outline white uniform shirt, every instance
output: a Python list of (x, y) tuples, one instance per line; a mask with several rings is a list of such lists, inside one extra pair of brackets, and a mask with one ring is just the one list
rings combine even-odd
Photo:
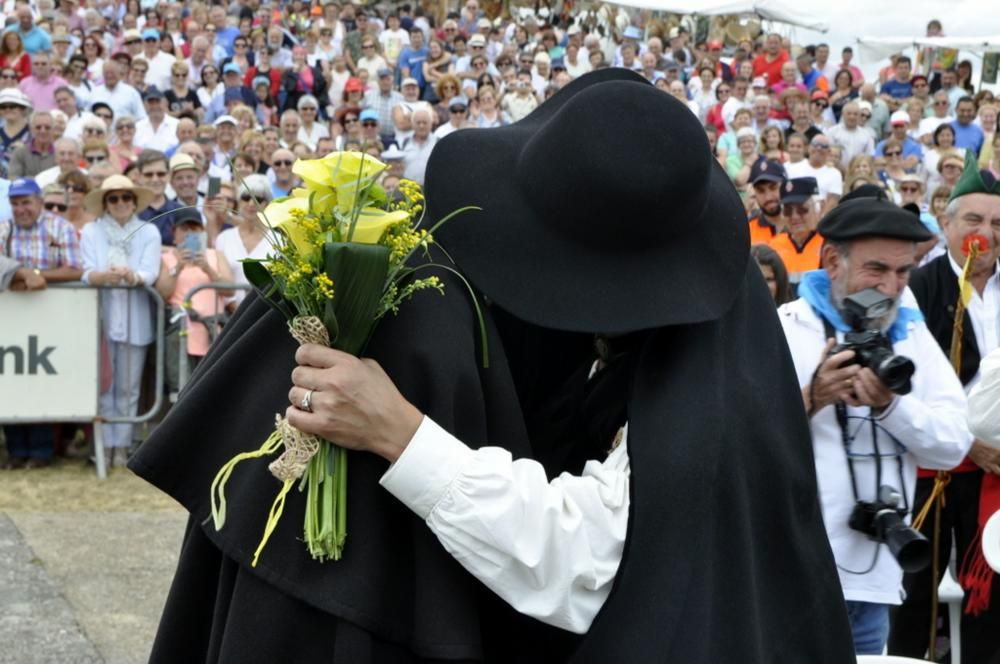
[(155, 130), (151, 121), (148, 117), (137, 122), (134, 140), (135, 145), (143, 149), (152, 149), (165, 152), (171, 148), (177, 146), (179, 141), (176, 133), (179, 119), (165, 114), (160, 124)]
[[(965, 422), (966, 404), (961, 384), (924, 322), (910, 324), (907, 338), (894, 345), (895, 353), (911, 358), (916, 367), (911, 394), (894, 398), (892, 404), (875, 420), (880, 428), (877, 439), (882, 455), (896, 451), (890, 432), (908, 451), (900, 457), (882, 458), (882, 482), (900, 490), (898, 462), (902, 461), (905, 495), (912, 515), (917, 466), (932, 469), (949, 469), (961, 463), (972, 441)], [(823, 519), (835, 558), (846, 600), (899, 605), (902, 600), (902, 571), (888, 549), (849, 527), (848, 522), (855, 500), (841, 432), (833, 405), (814, 414), (810, 422)], [(804, 387), (810, 383), (821, 358), (826, 336), (822, 321), (805, 300), (799, 299), (780, 307), (779, 316), (794, 362), (800, 386)], [(869, 456), (854, 461), (860, 500), (871, 501), (876, 498), (875, 464)], [(851, 419), (848, 426), (854, 438), (851, 449), (853, 454), (871, 454), (874, 450), (869, 421)], [(871, 409), (847, 407), (848, 417), (867, 418)], [(913, 294), (907, 290), (900, 301), (903, 306), (917, 308)], [(865, 574), (851, 573), (866, 571), (874, 563), (874, 567)], [(837, 333), (838, 342), (844, 335)]]
[(1000, 347), (992, 352), (982, 360), (979, 373), (980, 379), (978, 384), (969, 395), (968, 402), (968, 415), (970, 431), (982, 442), (993, 447), (1000, 448)]
[(491, 446), (472, 450), (426, 417), (405, 450), (380, 480), (382, 485), (426, 522), (447, 550), (466, 569), (519, 612), (574, 633), (585, 633), (608, 597), (622, 557), (628, 522), (630, 468), (625, 442), (620, 443), (604, 462), (588, 461), (580, 477), (564, 473), (549, 483), (542, 465), (528, 458), (514, 461), (507, 450)]

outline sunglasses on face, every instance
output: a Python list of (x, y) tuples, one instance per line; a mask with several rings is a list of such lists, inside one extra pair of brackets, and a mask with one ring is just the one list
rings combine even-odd
[(141, 174), (147, 178), (161, 178), (165, 179), (168, 175), (168, 171), (155, 171), (151, 172), (146, 172)]
[(272, 162), (272, 166), (277, 167), (290, 167), (294, 163), (290, 160), (277, 160)]
[(344, 120), (344, 124), (350, 124), (357, 123), (359, 119), (355, 118), (345, 118)]
[(861, 118), (866, 120), (871, 118), (871, 116), (870, 114), (862, 113), (861, 116)]
[(251, 194), (247, 193), (243, 193), (245, 194), (241, 194), (240, 199), (241, 202), (251, 202), (255, 199), (254, 198)]
[(920, 188), (916, 187), (907, 187), (903, 186), (905, 187), (900, 187), (900, 191), (903, 193), (918, 193)]
[(830, 149), (831, 146), (829, 144), (821, 143), (813, 143), (812, 145), (811, 143), (811, 148), (816, 149), (825, 150)]
[(0, 105), (0, 111), (8, 111), (14, 109), (21, 108), (20, 106), (16, 105), (8, 104), (4, 104), (6, 105)]
[(84, 157), (87, 163), (93, 164), (98, 162), (106, 158), (102, 153), (101, 155), (89, 155)]
[(782, 207), (783, 215), (790, 218), (795, 216), (802, 217), (807, 215), (809, 211), (809, 207), (802, 205), (795, 205), (787, 204)]
[(361, 123), (363, 127), (375, 127), (379, 124), (375, 121), (365, 121)]
[(130, 193), (125, 193), (121, 194), (114, 194), (108, 195), (105, 199), (105, 203), (113, 205), (120, 203), (129, 204), (135, 202), (135, 197)]
[(99, 128), (89, 127), (84, 129), (84, 133), (89, 134), (104, 134), (105, 130)]
[(136, 73), (140, 73), (144, 74), (148, 71), (146, 68), (142, 67), (134, 67), (133, 66), (132, 71)]
[(129, 124), (122, 124), (117, 127), (118, 131), (134, 131), (135, 129), (135, 125)]
[(61, 203), (49, 202), (45, 202), (43, 205), (44, 209), (51, 211), (65, 212), (69, 207), (65, 204)]
[(147, 43), (157, 42), (160, 41), (156, 38), (151, 38), (145, 38), (143, 41)]
[(52, 125), (36, 125), (32, 127), (32, 131), (49, 131), (53, 129)]
[(821, 108), (826, 108), (830, 105), (826, 102), (820, 101), (814, 101), (813, 104)]
[(888, 151), (883, 154), (887, 157), (898, 157), (902, 155), (901, 151)]
[(128, 46), (132, 45), (136, 45), (142, 43), (141, 40), (135, 39), (131, 39), (124, 42), (124, 45)]

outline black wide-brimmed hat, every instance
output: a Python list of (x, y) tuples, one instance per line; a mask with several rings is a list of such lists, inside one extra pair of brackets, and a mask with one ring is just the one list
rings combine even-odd
[(437, 144), (429, 160), (425, 185), (430, 219), (439, 219), (459, 208), (475, 204), (483, 211), (466, 213), (441, 226), (436, 237), (476, 287), (497, 305), (524, 320), (544, 327), (571, 331), (616, 333), (714, 320), (729, 308), (743, 280), (749, 253), (749, 234), (743, 205), (728, 177), (711, 154), (704, 129), (688, 108), (631, 71), (607, 68), (576, 79), (520, 122), (502, 128), (455, 131)]

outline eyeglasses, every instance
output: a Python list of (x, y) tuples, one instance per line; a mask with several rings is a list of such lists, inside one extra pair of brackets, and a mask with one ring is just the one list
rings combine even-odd
[(344, 124), (351, 124), (356, 123), (358, 122), (358, 118), (344, 118)]
[(811, 102), (815, 105), (821, 108), (826, 108), (830, 105), (827, 102), (818, 100)]
[(44, 209), (51, 211), (65, 212), (69, 208), (66, 204), (51, 202), (44, 202), (43, 205)]
[(131, 124), (120, 124), (117, 128), (118, 131), (133, 131), (136, 129), (135, 125)]
[(361, 123), (363, 127), (375, 127), (379, 124), (378, 123), (377, 121), (365, 121)]
[(899, 190), (903, 193), (918, 193), (920, 190), (920, 188), (915, 186), (910, 187), (906, 186), (901, 186)]
[(132, 71), (136, 73), (143, 73), (143, 74), (147, 73), (148, 69), (144, 67), (132, 67)]
[(830, 149), (831, 145), (824, 143), (811, 143), (810, 147), (814, 149), (816, 149), (825, 150)]
[(0, 111), (6, 111), (19, 108), (23, 108), (22, 107), (17, 105), (11, 104), (3, 104), (5, 105), (0, 105)]
[(239, 200), (242, 202), (250, 202), (254, 200), (254, 198), (251, 194), (247, 193), (242, 193)]
[(84, 194), (89, 193), (89, 189), (79, 185), (74, 186), (70, 186), (68, 190), (74, 193)]
[(364, 49), (373, 49), (375, 45), (371, 44), (363, 44), (362, 47)]
[(466, 107), (462, 106), (453, 106), (455, 107), (450, 107), (450, 112), (458, 114), (465, 113), (467, 109)]
[(287, 167), (291, 166), (293, 162), (290, 160), (277, 160), (272, 162), (272, 166), (277, 167)]
[(809, 213), (809, 207), (805, 205), (799, 205), (787, 204), (782, 206), (783, 215), (790, 218), (795, 216), (804, 217)]
[(1, 75), (0, 74), (0, 78), (8, 80), (16, 80), (17, 76), (16, 74), (12, 73), (5, 73)]
[(474, 50), (481, 50), (485, 48), (483, 45), (475, 44), (468, 47)]
[(32, 125), (32, 131), (49, 131), (53, 129), (53, 125)]
[(158, 38), (152, 37), (148, 37), (143, 40), (143, 41), (148, 43), (153, 42), (158, 42), (159, 40)]
[(130, 193), (124, 193), (120, 194), (110, 194), (105, 199), (106, 204), (115, 205), (119, 203), (129, 204), (135, 202), (135, 197)]
[(87, 163), (92, 164), (96, 163), (107, 158), (105, 155), (102, 154), (98, 155), (88, 155), (84, 157)]
[(861, 118), (865, 119), (869, 119), (871, 118), (871, 114), (865, 113), (861, 113)]
[(168, 171), (153, 171), (149, 172), (143, 172), (142, 175), (147, 178), (161, 178), (165, 179), (168, 175)]
[(895, 151), (888, 151), (884, 152), (884, 156), (889, 157), (897, 157), (901, 156), (902, 152), (901, 151), (897, 151), (893, 150)]
[(92, 127), (84, 128), (84, 134), (104, 134), (105, 130), (100, 128)]
[(187, 77), (188, 74), (185, 72), (174, 72), (172, 75), (179, 78), (183, 78)]

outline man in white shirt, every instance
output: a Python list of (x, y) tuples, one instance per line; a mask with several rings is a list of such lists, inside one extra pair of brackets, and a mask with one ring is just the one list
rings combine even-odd
[(855, 156), (863, 154), (872, 154), (874, 150), (874, 141), (870, 133), (860, 125), (861, 114), (860, 107), (857, 103), (852, 101), (843, 107), (841, 115), (841, 122), (827, 130), (826, 134), (833, 143), (840, 146), (842, 150), (841, 165), (846, 169)]
[[(889, 634), (889, 606), (901, 604), (903, 570), (913, 572), (930, 564), (931, 546), (926, 540), (913, 540), (913, 531), (888, 533), (875, 512), (898, 508), (893, 520), (901, 527), (917, 512), (914, 497), (917, 466), (947, 470), (959, 463), (972, 442), (965, 423), (965, 395), (907, 288), (910, 271), (916, 267), (916, 244), (932, 237), (916, 216), (885, 199), (861, 198), (844, 203), (824, 218), (818, 229), (825, 239), (822, 270), (807, 272), (799, 286), (800, 299), (782, 306), (778, 313), (792, 355), (810, 425), (824, 521), (835, 556), (858, 654), (882, 654)], [(859, 340), (849, 335), (865, 331), (887, 346), (888, 353), (910, 359), (910, 372), (888, 370), (863, 358)]]
[(160, 47), (160, 32), (152, 27), (143, 31), (143, 53), (148, 65), (148, 71), (146, 75), (146, 80), (149, 85), (153, 85), (163, 90), (169, 89), (171, 85), (171, 69), (177, 58), (165, 52)]
[(788, 178), (814, 177), (817, 181), (819, 193), (817, 197), (821, 206), (819, 217), (823, 216), (837, 204), (843, 192), (843, 178), (839, 170), (827, 164), (831, 142), (830, 138), (823, 134), (816, 134), (810, 142), (808, 150), (808, 159), (795, 163), (786, 163), (786, 170)]
[(917, 138), (926, 145), (931, 145), (933, 140), (933, 134), (938, 127), (943, 124), (950, 124), (955, 118), (950, 114), (951, 102), (947, 92), (940, 90), (934, 94), (931, 103), (932, 114), (921, 119), (917, 128)]
[(137, 121), (134, 141), (137, 146), (144, 149), (149, 148), (164, 152), (172, 151), (178, 144), (177, 131), (178, 119), (166, 114), (166, 105), (163, 93), (155, 86), (149, 86), (143, 96), (147, 118)]
[(117, 61), (109, 59), (104, 62), (103, 69), (104, 83), (92, 90), (89, 99), (91, 105), (98, 102), (104, 102), (113, 109), (116, 116), (130, 115), (138, 121), (146, 118), (146, 114), (139, 91), (121, 80), (124, 74), (122, 65)]
[(742, 108), (750, 109), (752, 104), (748, 97), (748, 91), (750, 82), (744, 77), (737, 76), (732, 83), (732, 91), (730, 96), (723, 105), (722, 114), (727, 129), (731, 128), (732, 122), (736, 112)]
[(431, 134), (432, 118), (433, 111), (425, 107), (421, 106), (414, 111), (412, 117), (413, 135), (404, 141), (401, 147), (404, 154), (404, 162), (405, 166), (404, 177), (414, 181), (423, 185), (428, 160), (433, 149), (437, 142), (437, 138)]

